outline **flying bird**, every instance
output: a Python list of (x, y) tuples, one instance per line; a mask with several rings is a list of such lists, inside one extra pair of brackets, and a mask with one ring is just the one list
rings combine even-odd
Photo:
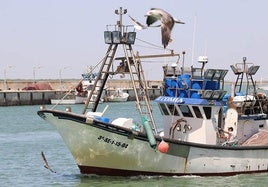
[[(147, 17), (146, 22), (147, 26), (142, 24), (135, 19), (133, 18), (129, 15), (130, 19), (133, 21), (135, 25), (134, 26), (137, 30), (141, 30), (146, 29), (149, 27), (157, 27), (161, 26), (162, 42), (162, 43), (165, 49), (166, 47), (171, 40), (171, 32), (173, 28), (175, 23), (184, 24), (186, 24), (185, 23), (172, 17), (169, 13), (161, 9), (157, 8), (151, 8), (151, 10), (147, 12), (145, 16)], [(153, 26), (152, 24), (158, 21), (159, 20), (161, 20), (161, 25), (157, 25)]]
[(184, 24), (186, 24), (185, 23), (172, 17), (169, 13), (161, 9), (157, 8), (151, 8), (151, 10), (147, 12), (146, 17), (147, 15), (146, 23), (148, 27), (152, 25), (154, 23), (159, 20), (161, 20), (161, 29), (162, 39), (162, 43), (164, 47), (165, 48), (171, 40), (171, 32), (175, 23)]
[(44, 163), (44, 167), (51, 171), (51, 172), (56, 173), (54, 170), (52, 170), (48, 164), (48, 163), (44, 154), (42, 150), (41, 155)]

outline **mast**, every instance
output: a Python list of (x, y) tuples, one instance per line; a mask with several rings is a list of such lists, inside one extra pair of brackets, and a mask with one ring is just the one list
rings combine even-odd
[[(141, 116), (152, 128), (155, 134), (159, 133), (158, 132), (154, 119), (152, 112), (152, 107), (150, 101), (148, 87), (147, 82), (145, 78), (143, 69), (141, 61), (142, 58), (155, 58), (169, 56), (179, 56), (171, 51), (171, 54), (153, 55), (139, 56), (138, 53), (135, 56), (132, 46), (135, 42), (136, 36), (136, 32), (132, 31), (128, 32), (128, 26), (122, 25), (122, 16), (127, 13), (127, 10), (120, 7), (121, 9), (115, 10), (115, 14), (119, 15), (119, 19), (115, 25), (108, 25), (115, 29), (111, 31), (107, 27), (107, 31), (104, 31), (104, 37), (105, 43), (109, 45), (102, 62), (96, 79), (85, 104), (83, 112), (84, 115), (89, 108), (92, 112), (96, 112), (99, 103), (106, 83), (109, 76), (118, 74), (129, 75), (133, 90), (135, 94), (136, 102), (136, 106)], [(119, 46), (122, 47), (124, 56), (116, 58), (116, 53)], [(93, 102), (92, 97), (94, 93), (96, 95), (96, 99)], [(117, 67), (115, 71), (113, 67)]]
[(244, 77), (246, 77), (246, 95), (248, 95), (250, 85), (252, 85), (254, 93), (252, 94), (256, 94), (256, 88), (255, 83), (253, 79), (253, 75), (255, 75), (258, 70), (260, 66), (256, 66), (252, 63), (250, 63), (246, 62), (247, 58), (245, 57), (243, 57), (243, 62), (241, 63), (237, 63), (234, 65), (232, 65), (230, 66), (233, 71), (236, 76), (237, 74), (237, 78), (235, 83), (234, 92), (241, 92), (244, 81)]
[(119, 21), (117, 21), (117, 24), (120, 32), (123, 33), (122, 17), (122, 16), (127, 13), (127, 9), (122, 10), (124, 9), (122, 8), (121, 6), (119, 10), (117, 9), (115, 10), (115, 14), (119, 15)]

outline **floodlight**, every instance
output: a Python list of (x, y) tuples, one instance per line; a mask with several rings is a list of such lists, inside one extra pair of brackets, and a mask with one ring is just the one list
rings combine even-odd
[(104, 39), (106, 44), (111, 44), (112, 42), (112, 32), (110, 31), (104, 31)]
[(136, 36), (136, 32), (130, 32), (126, 33), (126, 43), (129, 44), (134, 44), (135, 42)]
[(122, 35), (120, 31), (113, 31), (112, 34), (112, 39), (113, 43), (117, 44), (121, 43)]

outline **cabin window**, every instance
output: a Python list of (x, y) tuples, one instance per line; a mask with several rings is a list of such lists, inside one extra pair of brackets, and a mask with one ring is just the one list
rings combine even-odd
[(203, 107), (203, 109), (205, 113), (207, 119), (211, 119), (211, 107)]
[(200, 111), (199, 107), (195, 106), (192, 106), (192, 107), (197, 118), (203, 118), (202, 115), (201, 111)]
[(169, 113), (166, 107), (166, 105), (161, 103), (162, 104), (158, 104), (160, 105), (162, 115), (169, 115)]
[(193, 117), (193, 116), (188, 106), (186, 105), (180, 105), (179, 107), (183, 115), (183, 116), (188, 117)]
[(175, 116), (179, 116), (179, 114), (175, 106), (176, 105), (168, 104), (167, 105), (168, 109), (169, 107), (170, 113), (170, 114)]

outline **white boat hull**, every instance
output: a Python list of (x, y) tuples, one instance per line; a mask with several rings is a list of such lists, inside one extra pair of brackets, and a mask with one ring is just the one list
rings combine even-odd
[[(146, 135), (132, 130), (101, 122), (96, 121), (92, 121), (84, 116), (66, 112), (51, 110), (42, 110), (38, 112), (41, 117), (53, 125), (60, 134), (74, 157), (82, 174), (113, 175), (125, 176), (134, 175), (204, 175), (208, 176), (219, 175), (231, 175), (243, 173), (268, 172), (268, 146), (251, 147), (247, 146), (233, 147), (187, 143), (181, 141), (166, 139), (165, 140), (169, 145), (169, 149), (167, 153), (160, 153), (157, 149), (151, 148)], [(158, 143), (161, 141), (160, 137), (155, 137)]]
[(52, 105), (56, 105), (60, 104), (61, 105), (76, 104), (84, 104), (86, 99), (88, 98), (86, 97), (84, 97), (76, 96), (75, 99), (51, 99), (51, 103)]
[(128, 99), (128, 97), (107, 97), (107, 101), (110, 102), (126, 102)]
[(84, 97), (76, 95), (76, 96), (75, 100), (76, 104), (84, 104), (87, 98), (88, 97)]
[(118, 95), (111, 95), (106, 97), (106, 100), (109, 102), (126, 102), (128, 100), (129, 94), (127, 93), (121, 92), (123, 93), (121, 93)]
[(76, 100), (74, 99), (62, 99), (64, 100), (58, 99), (51, 99), (51, 104), (54, 105), (60, 104), (63, 105), (76, 104)]

